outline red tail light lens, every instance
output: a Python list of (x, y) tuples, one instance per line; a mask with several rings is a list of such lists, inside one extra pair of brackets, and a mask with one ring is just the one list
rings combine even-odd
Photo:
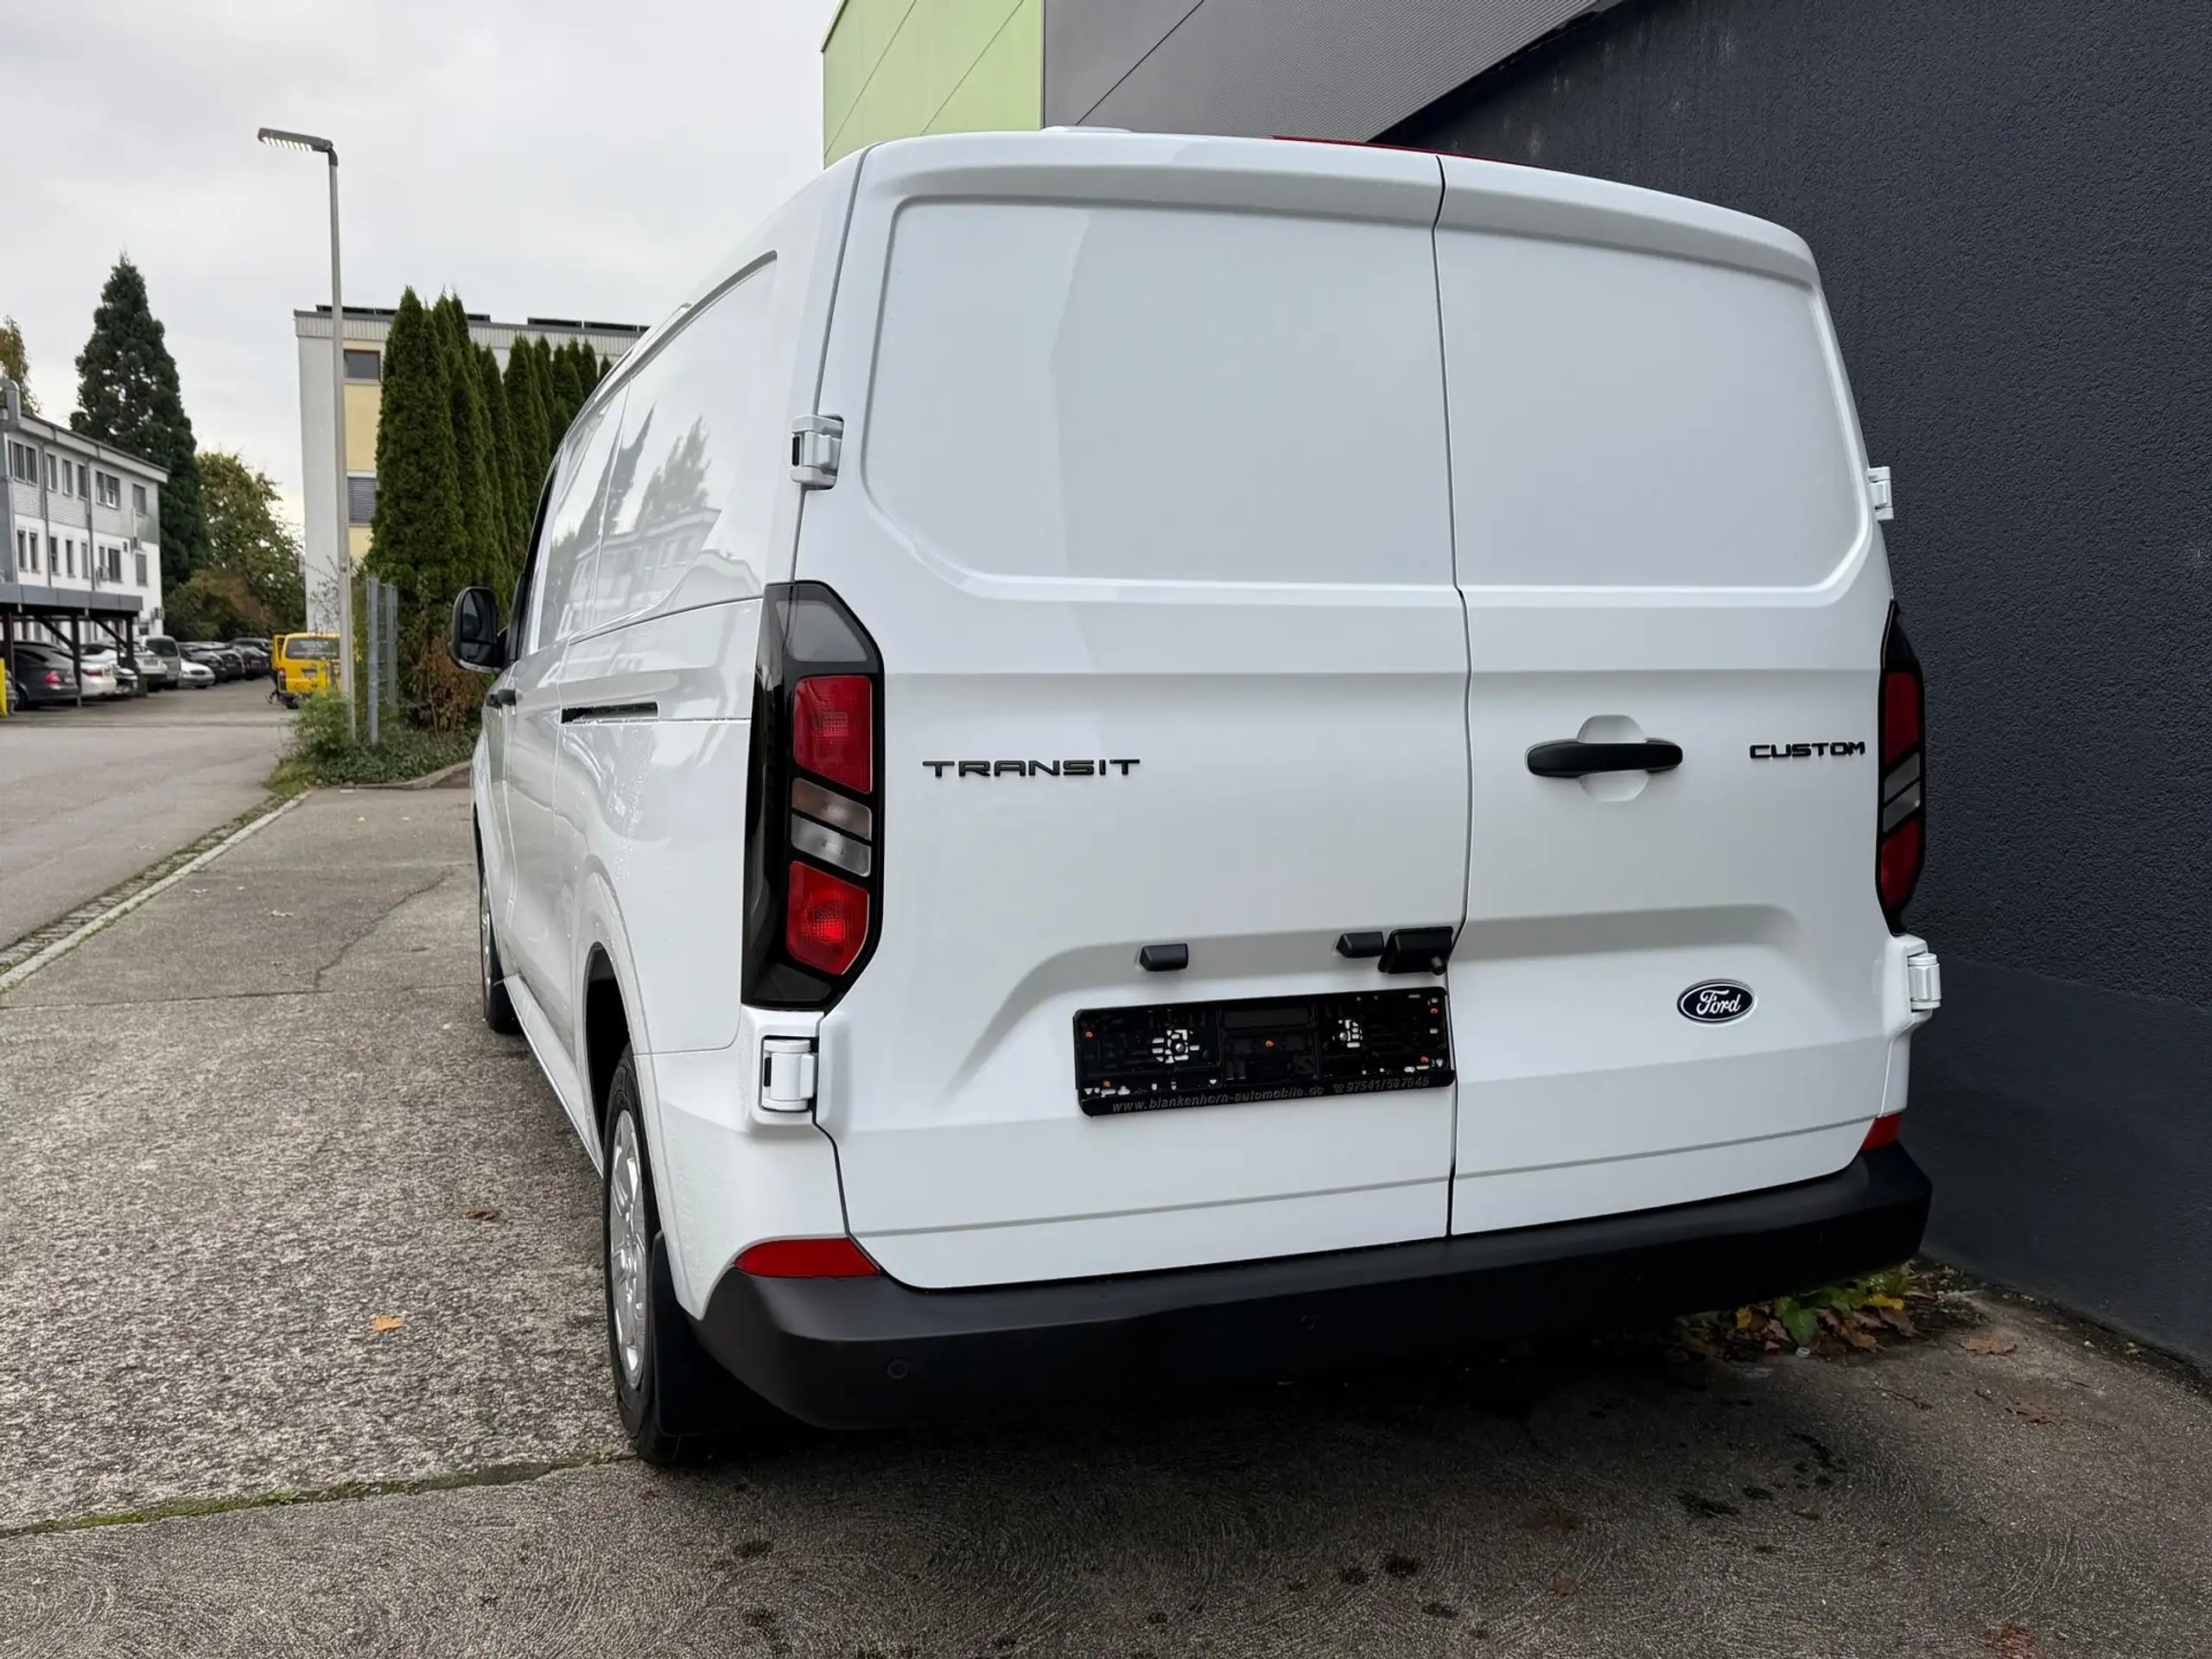
[(1878, 891), (1885, 912), (1899, 912), (1913, 893), (1924, 856), (1922, 823), (1916, 817), (1905, 822), (1879, 841), (1878, 855)]
[(830, 675), (802, 678), (796, 687), (792, 739), (794, 758), (801, 767), (865, 795), (873, 788), (873, 697), (870, 679), (861, 675)]
[(1883, 675), (1880, 730), (1883, 764), (1887, 767), (1920, 743), (1922, 684), (1917, 672), (1891, 671)]
[(861, 887), (813, 867), (793, 861), (789, 868), (785, 948), (797, 962), (831, 975), (842, 975), (851, 968), (868, 938), (868, 895)]
[(754, 1244), (740, 1254), (734, 1264), (739, 1270), (758, 1277), (821, 1279), (877, 1276), (881, 1271), (849, 1236), (771, 1240)]
[(1902, 931), (1902, 912), (1916, 888), (1925, 857), (1924, 688), (1920, 666), (1893, 605), (1884, 644), (1878, 705), (1878, 748), (1880, 757), (1878, 788), (1877, 892), (1881, 906), (1893, 931)]
[(1877, 1150), (1891, 1145), (1897, 1141), (1903, 1113), (1899, 1112), (1876, 1118), (1871, 1126), (1862, 1143), (1861, 1152)]

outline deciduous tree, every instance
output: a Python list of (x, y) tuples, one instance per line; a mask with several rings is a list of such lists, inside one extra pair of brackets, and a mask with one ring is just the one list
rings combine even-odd
[(29, 364), (28, 350), (20, 326), (11, 315), (0, 320), (0, 365), (20, 389), (22, 411), (27, 415), (36, 416), (39, 412), (36, 400), (29, 385)]
[[(262, 614), (218, 638), (245, 632), (289, 632), (303, 626), (305, 597), (300, 544), (296, 533), (277, 514), (278, 491), (274, 480), (233, 452), (211, 451), (199, 456), (208, 543), (207, 571), (236, 576)], [(179, 626), (173, 612), (168, 617), (173, 626)]]

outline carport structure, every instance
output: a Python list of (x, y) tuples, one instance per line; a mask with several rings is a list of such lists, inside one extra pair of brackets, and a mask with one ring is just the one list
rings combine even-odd
[[(16, 673), (17, 640), (31, 640), (28, 625), (35, 624), (68, 645), (73, 674), (79, 675), (76, 689), (77, 700), (81, 702), (81, 658), (88, 645), (99, 649), (99, 633), (105, 633), (121, 662), (130, 661), (133, 648), (133, 626), (141, 613), (142, 598), (135, 594), (64, 589), (15, 582), (0, 582), (0, 652), (11, 673)], [(87, 629), (97, 631), (88, 641)]]

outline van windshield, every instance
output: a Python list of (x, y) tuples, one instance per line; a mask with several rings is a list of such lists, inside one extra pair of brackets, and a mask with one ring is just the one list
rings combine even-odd
[(334, 658), (337, 654), (337, 643), (334, 636), (301, 635), (289, 637), (283, 641), (280, 648), (284, 656), (293, 660), (311, 660)]

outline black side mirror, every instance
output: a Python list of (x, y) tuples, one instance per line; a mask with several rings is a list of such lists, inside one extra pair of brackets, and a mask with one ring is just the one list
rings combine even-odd
[(499, 623), (497, 600), (492, 590), (480, 586), (466, 588), (456, 597), (452, 609), (448, 649), (453, 660), (462, 668), (483, 674), (498, 674), (506, 664), (506, 653)]

